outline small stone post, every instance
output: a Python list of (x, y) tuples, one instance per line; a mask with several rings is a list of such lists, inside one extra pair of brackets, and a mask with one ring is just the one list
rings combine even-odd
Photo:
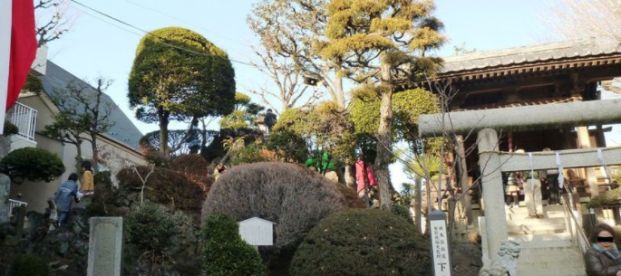
[(90, 233), (87, 276), (121, 276), (121, 265), (122, 245), (123, 221), (121, 217), (93, 217), (89, 219), (90, 227)]
[(10, 214), (8, 213), (9, 207), (9, 201), (11, 182), (10, 178), (7, 174), (0, 173), (0, 223), (4, 223), (9, 221), (9, 216)]
[(432, 252), (434, 271), (435, 276), (451, 276), (450, 254), (446, 224), (444, 211), (434, 210), (429, 214), (430, 226), (430, 230), (432, 241)]
[(488, 248), (483, 248), (483, 250), (487, 250), (488, 256), (497, 256), (502, 242), (507, 240), (508, 235), (505, 210), (504, 205), (504, 198), (500, 159), (498, 153), (498, 136), (494, 129), (487, 128), (479, 131), (477, 140), (478, 144), (479, 158), (479, 165), (481, 172), (481, 178), (483, 189), (483, 197), (485, 204), (485, 209), (484, 209), (487, 240)]

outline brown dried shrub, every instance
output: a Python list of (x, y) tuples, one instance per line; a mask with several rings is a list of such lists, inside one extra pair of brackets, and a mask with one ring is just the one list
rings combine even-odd
[[(212, 172), (210, 169), (210, 163), (206, 160), (199, 154), (190, 154), (186, 155), (182, 155), (175, 158), (170, 162), (169, 168), (176, 171), (181, 173), (192, 180), (200, 184), (204, 183), (209, 184), (213, 182), (211, 176)], [(206, 193), (209, 187), (206, 185), (203, 189)]]
[[(189, 178), (182, 173), (167, 168), (155, 167), (153, 174), (151, 174), (146, 183), (145, 194), (145, 200), (164, 205), (176, 210), (182, 210), (199, 214), (203, 202), (206, 196), (206, 192), (204, 192), (203, 187), (210, 186), (209, 183), (200, 183)], [(135, 195), (140, 193), (142, 183), (135, 171), (131, 168), (125, 168), (116, 175), (119, 182), (119, 187), (124, 193), (128, 193), (127, 198), (131, 201), (139, 201), (139, 197)], [(143, 178), (147, 175), (149, 168), (142, 166), (136, 168)], [(128, 202), (126, 206), (132, 206), (140, 202)], [(128, 195), (133, 193), (133, 196)]]
[(341, 184), (332, 184), (336, 186), (337, 186), (338, 190), (341, 192), (345, 199), (346, 205), (349, 208), (366, 208), (363, 201), (360, 199), (354, 190), (345, 186)]
[(299, 242), (308, 231), (323, 218), (334, 212), (346, 208), (345, 198), (335, 185), (319, 175), (298, 165), (278, 162), (260, 162), (236, 166), (226, 171), (213, 185), (208, 195), (203, 208), (203, 219), (212, 214), (221, 213), (229, 216), (238, 221), (257, 216), (275, 222), (275, 237), (274, 244), (277, 249)]

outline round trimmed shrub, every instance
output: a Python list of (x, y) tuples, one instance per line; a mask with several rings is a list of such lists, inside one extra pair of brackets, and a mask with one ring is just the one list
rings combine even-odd
[(17, 134), (19, 131), (18, 127), (12, 123), (8, 121), (5, 121), (4, 125), (3, 136), (9, 136), (15, 134)]
[(9, 152), (0, 162), (0, 169), (8, 174), (13, 181), (19, 182), (26, 180), (36, 181), (41, 180), (48, 182), (53, 180), (63, 174), (65, 170), (62, 160), (55, 154), (43, 149), (28, 147), (26, 148), (22, 148)]
[(336, 211), (343, 209), (345, 205), (345, 199), (335, 185), (318, 174), (300, 166), (293, 164), (274, 162), (260, 162), (237, 166), (225, 171), (213, 185), (208, 195), (203, 208), (203, 219), (214, 213), (227, 215), (237, 221), (256, 216), (275, 222), (274, 232), (276, 237), (274, 243), (275, 248), (281, 248), (285, 246), (298, 243), (309, 230), (323, 218)]
[(265, 275), (265, 269), (262, 264), (262, 261), (258, 253), (254, 248), (243, 241), (239, 234), (238, 224), (228, 216), (219, 214), (213, 214), (206, 218), (204, 233), (205, 239), (205, 268), (207, 275)]
[(429, 254), (429, 242), (418, 233), (414, 225), (401, 218), (386, 211), (375, 209), (352, 209), (334, 214), (324, 219), (310, 231), (295, 253), (290, 268), (291, 275), (431, 275), (431, 260)]
[(14, 261), (11, 266), (8, 276), (45, 276), (49, 275), (49, 269), (47, 263), (42, 258), (32, 255), (19, 255)]

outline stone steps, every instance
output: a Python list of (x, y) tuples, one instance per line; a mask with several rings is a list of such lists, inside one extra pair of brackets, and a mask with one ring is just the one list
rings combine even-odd
[(544, 218), (533, 218), (528, 216), (528, 211), (525, 207), (513, 208), (506, 208), (507, 220), (508, 236), (518, 236), (527, 235), (531, 236), (546, 235), (555, 235), (564, 233), (566, 228), (564, 214), (561, 206), (553, 205), (553, 206), (544, 206)]
[(518, 267), (517, 276), (531, 276), (548, 275), (552, 274), (556, 276), (564, 276), (585, 275), (585, 268), (582, 254), (579, 249), (568, 240), (554, 240), (550, 241), (524, 242), (520, 245), (522, 249), (518, 261)]
[[(510, 220), (524, 218), (528, 218), (528, 209), (525, 207), (507, 208), (509, 207), (505, 208), (506, 212), (506, 217), (508, 221)], [(562, 206), (558, 205), (550, 205), (548, 206), (544, 206), (544, 218), (564, 218), (565, 214)]]
[(531, 234), (523, 235), (513, 235), (509, 236), (509, 240), (517, 241), (522, 244), (526, 242), (531, 242), (552, 241), (556, 241), (567, 242), (571, 243), (570, 241), (571, 237), (569, 233), (563, 232), (564, 233), (546, 234), (539, 234), (535, 235)]
[(564, 219), (560, 221), (540, 222), (535, 222), (516, 224), (508, 224), (508, 235), (537, 235), (560, 234), (565, 232), (565, 224)]
[(584, 263), (582, 255), (578, 247), (571, 242), (570, 235), (566, 230), (565, 214), (562, 205), (550, 205), (544, 207), (544, 218), (532, 218), (528, 216), (528, 211), (525, 207), (511, 208), (506, 208), (508, 232), (510, 240), (515, 240), (520, 242), (521, 249), (520, 256), (518, 260), (517, 276), (548, 276), (552, 274), (555, 276), (570, 276), (585, 275)]

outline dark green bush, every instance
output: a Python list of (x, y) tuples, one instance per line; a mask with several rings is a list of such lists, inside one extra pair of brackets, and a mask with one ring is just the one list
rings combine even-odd
[(5, 121), (4, 126), (3, 135), (6, 136), (17, 134), (19, 131), (18, 127), (10, 122), (9, 121)]
[(414, 225), (388, 212), (376, 209), (352, 209), (334, 214), (324, 219), (310, 231), (298, 248), (293, 258), (290, 269), (291, 275), (431, 275), (431, 265), (429, 253), (429, 241), (425, 240), (417, 231)]
[(16, 258), (12, 264), (10, 269), (9, 276), (45, 276), (49, 275), (49, 269), (46, 262), (42, 258), (32, 255), (21, 255)]
[(393, 204), (391, 208), (391, 212), (395, 215), (403, 218), (409, 222), (413, 222), (412, 221), (410, 214), (409, 209), (407, 206), (399, 204)]
[(230, 163), (233, 165), (236, 165), (248, 163), (253, 163), (265, 161), (269, 161), (266, 157), (262, 155), (262, 146), (253, 142), (252, 144), (247, 145), (237, 151), (233, 152)]
[(169, 275), (168, 272), (176, 272), (185, 275), (200, 275), (200, 262), (198, 240), (192, 219), (180, 212), (173, 212), (162, 206), (149, 203), (130, 211), (125, 220), (125, 238), (124, 253), (126, 274), (155, 275)]
[(63, 174), (65, 170), (62, 160), (55, 154), (43, 149), (28, 147), (15, 150), (6, 155), (0, 162), (0, 169), (8, 174), (13, 181), (20, 182), (24, 180), (29, 180), (34, 181), (41, 180), (48, 182)]
[(621, 187), (611, 190), (607, 191), (592, 198), (590, 200), (587, 204), (587, 208), (600, 208), (605, 206), (616, 205), (618, 204), (619, 198), (621, 198)]
[(305, 140), (301, 136), (296, 134), (291, 131), (285, 130), (280, 130), (274, 131), (269, 135), (266, 145), (267, 149), (271, 150), (276, 152), (278, 156), (286, 160), (294, 162), (302, 163), (308, 156), (308, 146)]
[(179, 231), (174, 222), (171, 215), (166, 209), (154, 204), (147, 204), (138, 208), (130, 213), (126, 219), (126, 225), (128, 242), (135, 246), (143, 251), (153, 252), (156, 255), (162, 255), (164, 251), (172, 245), (173, 237), (179, 233)]
[(102, 216), (109, 215), (107, 205), (111, 203), (111, 200), (114, 194), (111, 179), (111, 175), (110, 171), (102, 171), (104, 172), (99, 172), (94, 175), (95, 191), (94, 195), (93, 195), (91, 204), (87, 208), (91, 216)]
[(43, 85), (40, 79), (32, 74), (28, 74), (26, 81), (24, 85), (23, 89), (32, 92), (39, 93), (44, 91), (43, 86)]
[(232, 275), (265, 275), (265, 270), (260, 257), (258, 253), (254, 248), (243, 241), (239, 235), (238, 225), (232, 218), (219, 214), (213, 214), (206, 218), (204, 231), (205, 239), (205, 269), (208, 275), (221, 275), (225, 276)]

